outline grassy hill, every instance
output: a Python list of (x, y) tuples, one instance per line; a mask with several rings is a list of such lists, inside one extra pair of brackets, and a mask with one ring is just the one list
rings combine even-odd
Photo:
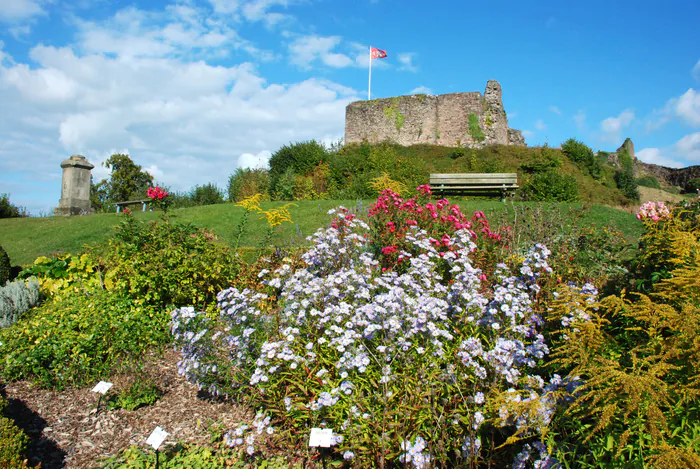
[[(14, 265), (23, 265), (33, 262), (36, 257), (56, 253), (75, 253), (80, 251), (84, 245), (104, 242), (111, 234), (114, 226), (122, 220), (123, 214), (97, 214), (92, 216), (0, 219), (0, 243), (7, 251)], [(455, 200), (465, 212), (483, 211), (492, 222), (492, 226), (498, 226), (499, 220), (505, 223), (531, 223), (537, 218), (555, 224), (604, 227), (610, 225), (623, 233), (632, 242), (641, 232), (641, 223), (630, 213), (609, 207), (594, 205), (583, 209), (582, 204), (509, 202), (505, 204), (497, 200)], [(316, 201), (297, 201), (290, 211), (294, 224), (284, 224), (278, 227), (272, 239), (273, 243), (278, 246), (298, 245), (305, 242), (305, 238), (329, 221), (328, 210), (341, 204), (364, 214), (372, 201), (320, 200)], [(241, 208), (228, 203), (224, 204), (178, 209), (174, 210), (169, 214), (172, 221), (191, 223), (195, 226), (208, 229), (229, 244), (233, 243), (235, 230), (244, 212)], [(266, 222), (258, 214), (250, 217), (248, 228), (241, 241), (241, 246), (255, 248), (264, 237), (267, 230)], [(160, 212), (136, 212), (135, 217), (140, 220), (155, 220), (160, 218)], [(282, 202), (269, 202), (262, 205), (263, 210), (282, 205)]]

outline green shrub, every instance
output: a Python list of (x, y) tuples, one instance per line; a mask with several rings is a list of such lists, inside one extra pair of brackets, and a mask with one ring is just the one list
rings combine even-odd
[(636, 181), (632, 173), (626, 170), (622, 169), (615, 172), (615, 181), (617, 186), (626, 198), (630, 200), (635, 202), (640, 200), (640, 195), (638, 190)]
[(0, 330), (0, 375), (6, 380), (29, 379), (45, 387), (61, 389), (66, 386), (83, 386), (108, 377), (116, 371), (140, 364), (145, 353), (155, 346), (162, 346), (168, 342), (168, 327), (169, 315), (167, 311), (142, 304), (138, 301), (113, 292), (99, 290), (88, 296), (81, 293), (71, 293), (57, 301), (46, 302), (32, 313), (9, 328)]
[(0, 194), (0, 219), (5, 218), (11, 218), (28, 217), (29, 215), (25, 207), (18, 207), (11, 203), (9, 198), (9, 194)]
[(310, 200), (319, 199), (318, 195), (314, 189), (313, 178), (310, 176), (300, 176), (296, 175), (294, 179), (293, 200)]
[[(301, 465), (289, 463), (284, 457), (274, 456), (268, 458), (251, 460), (242, 456), (240, 451), (236, 451), (225, 447), (221, 448), (213, 448), (209, 446), (179, 445), (163, 448), (159, 455), (159, 469), (219, 469), (223, 468), (238, 469), (300, 469)], [(156, 457), (154, 452), (135, 446), (131, 446), (113, 457), (103, 462), (99, 467), (103, 469), (151, 469), (156, 467)]]
[(306, 141), (283, 146), (272, 155), (269, 161), (270, 171), (270, 189), (272, 193), (277, 193), (277, 183), (290, 167), (294, 173), (300, 175), (305, 175), (328, 156), (326, 149), (321, 143), (314, 141)]
[(470, 113), (468, 117), (469, 129), (469, 133), (474, 140), (479, 143), (485, 141), (485, 135), (479, 124), (478, 117), (474, 113)]
[(594, 153), (592, 149), (583, 143), (573, 138), (571, 138), (564, 142), (561, 146), (562, 151), (572, 162), (576, 163), (579, 167), (586, 168), (592, 177), (599, 180), (602, 174), (602, 169), (600, 160)]
[(521, 190), (522, 197), (527, 200), (536, 201), (548, 201), (571, 202), (577, 201), (579, 197), (578, 192), (578, 186), (574, 176), (562, 173), (554, 170), (538, 173), (531, 177), (523, 186)]
[(661, 189), (661, 186), (657, 178), (651, 175), (647, 175), (636, 179), (636, 184), (639, 186), (658, 189)]
[(636, 180), (634, 176), (634, 163), (626, 148), (622, 148), (618, 153), (619, 168), (616, 172), (614, 178), (616, 184), (625, 197), (631, 201), (638, 202), (640, 198)]
[(190, 192), (189, 196), (195, 206), (211, 205), (215, 204), (224, 203), (224, 192), (213, 183), (209, 183), (201, 186), (197, 185)]
[(12, 271), (11, 263), (8, 255), (4, 248), (0, 245), (0, 286), (4, 286), (10, 279)]
[(163, 393), (157, 385), (150, 381), (137, 380), (127, 388), (118, 394), (108, 394), (106, 404), (108, 409), (123, 409), (133, 411), (139, 408), (152, 405), (160, 399)]
[(683, 190), (687, 193), (697, 193), (700, 188), (700, 178), (691, 178), (686, 184)]
[(563, 163), (562, 158), (560, 153), (549, 148), (547, 144), (532, 153), (528, 161), (520, 165), (520, 168), (529, 173), (539, 173), (548, 171), (552, 169), (561, 167)]
[(229, 285), (238, 272), (239, 261), (233, 258), (229, 249), (212, 234), (188, 224), (157, 222), (142, 223), (129, 216), (117, 227), (114, 237), (110, 239), (100, 262), (105, 266), (104, 283), (108, 290), (127, 295), (139, 303), (165, 309), (175, 306), (196, 305), (203, 307), (214, 302), (218, 292)]
[(25, 462), (25, 457), (29, 442), (28, 436), (19, 428), (15, 425), (14, 421), (3, 415), (3, 411), (7, 405), (7, 401), (4, 397), (0, 396), (0, 466), (4, 469), (16, 469), (28, 467)]
[(192, 207), (196, 205), (190, 196), (190, 193), (183, 191), (173, 192), (175, 191), (169, 191), (168, 190), (169, 194), (168, 198), (170, 202), (169, 208), (172, 209), (185, 208)]
[[(566, 285), (548, 305), (548, 322), (557, 329), (551, 340), (556, 373), (582, 380), (582, 385), (572, 396), (573, 404), (567, 412), (560, 414), (553, 433), (557, 436), (558, 458), (563, 467), (592, 468), (700, 468), (700, 410), (697, 399), (700, 364), (700, 344), (697, 339), (700, 332), (700, 250), (698, 218), (700, 203), (687, 201), (669, 210), (663, 203), (652, 203), (639, 213), (645, 226), (633, 264), (636, 268), (618, 288), (623, 292), (594, 301), (589, 294)], [(646, 294), (630, 291), (636, 282)]]
[(0, 329), (8, 327), (14, 323), (27, 311), (38, 304), (40, 296), (40, 286), (36, 279), (32, 278), (25, 282), (19, 279), (0, 287)]
[(228, 199), (232, 202), (238, 202), (257, 193), (268, 194), (270, 186), (269, 179), (269, 173), (267, 169), (259, 168), (255, 169), (247, 168), (239, 168), (229, 177), (228, 186)]
[(70, 254), (56, 255), (50, 258), (43, 256), (38, 257), (32, 265), (19, 272), (17, 277), (21, 279), (36, 278), (41, 286), (41, 292), (44, 296), (51, 297), (64, 294), (70, 291), (79, 292), (89, 292), (102, 287), (102, 280), (100, 274), (102, 268), (94, 257), (86, 253), (79, 256), (74, 256)]
[(294, 196), (296, 184), (296, 178), (297, 176), (294, 171), (290, 166), (282, 175), (278, 180), (276, 187), (275, 194), (275, 199), (280, 200), (289, 201), (294, 200)]

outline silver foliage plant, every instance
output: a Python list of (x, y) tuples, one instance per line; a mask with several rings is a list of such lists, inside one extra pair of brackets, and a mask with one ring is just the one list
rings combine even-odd
[[(500, 263), (489, 283), (469, 258), (476, 248), (467, 229), (457, 230), (450, 239), (451, 249), (440, 253), (425, 232), (416, 228), (407, 235), (411, 250), (402, 254), (411, 264), (402, 272), (383, 270), (371, 252), (368, 224), (338, 208), (334, 225), (318, 231), (310, 238), (314, 244), (302, 255), (303, 267), (286, 264), (275, 270), (258, 273), (264, 288), (254, 290), (230, 288), (218, 294), (219, 318), (188, 308), (173, 310), (171, 329), (182, 355), (178, 371), (212, 395), (250, 397), (259, 409), (257, 420), (271, 416), (255, 433), (282, 433), (304, 444), (312, 427), (332, 428), (334, 449), (345, 459), (365, 468), (394, 461), (418, 468), (449, 464), (472, 468), (493, 455), (492, 448), (503, 442), (535, 441), (549, 423), (559, 401), (557, 392), (565, 383), (556, 375), (548, 379), (534, 371), (549, 351), (540, 330), (543, 322), (533, 309), (539, 277), (552, 271), (546, 262), (550, 252), (544, 245), (533, 246), (516, 274)], [(536, 453), (524, 444), (514, 463), (511, 451), (509, 462), (515, 467), (548, 467), (555, 462), (546, 451)], [(226, 436), (228, 442), (245, 445), (249, 455), (256, 452), (250, 426), (241, 426)], [(499, 442), (484, 440), (498, 434)]]
[(22, 280), (17, 280), (13, 282), (8, 282), (4, 287), (0, 287), (0, 328), (4, 328), (8, 327), (18, 320), (25, 312), (38, 304), (40, 297), (40, 286), (38, 282), (35, 278), (31, 278), (26, 281)]

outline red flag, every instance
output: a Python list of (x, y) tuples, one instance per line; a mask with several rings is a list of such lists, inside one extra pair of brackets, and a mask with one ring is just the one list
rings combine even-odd
[(385, 58), (388, 56), (387, 55), (386, 51), (373, 47), (371, 47), (371, 58), (374, 59), (378, 59)]

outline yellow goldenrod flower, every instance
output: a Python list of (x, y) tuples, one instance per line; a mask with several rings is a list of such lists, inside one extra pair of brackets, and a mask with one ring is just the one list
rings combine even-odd
[(388, 189), (398, 194), (402, 194), (407, 192), (407, 187), (403, 183), (391, 179), (389, 173), (385, 172), (380, 176), (370, 180), (369, 185), (370, 187), (380, 193), (387, 189)]
[(248, 211), (252, 211), (254, 210), (259, 212), (262, 211), (260, 205), (259, 205), (265, 195), (258, 193), (248, 197), (237, 203), (235, 205), (243, 208)]
[(289, 211), (289, 207), (296, 204), (289, 203), (277, 208), (273, 208), (266, 211), (261, 211), (261, 213), (267, 220), (269, 227), (273, 228), (285, 222), (293, 223), (290, 212)]

